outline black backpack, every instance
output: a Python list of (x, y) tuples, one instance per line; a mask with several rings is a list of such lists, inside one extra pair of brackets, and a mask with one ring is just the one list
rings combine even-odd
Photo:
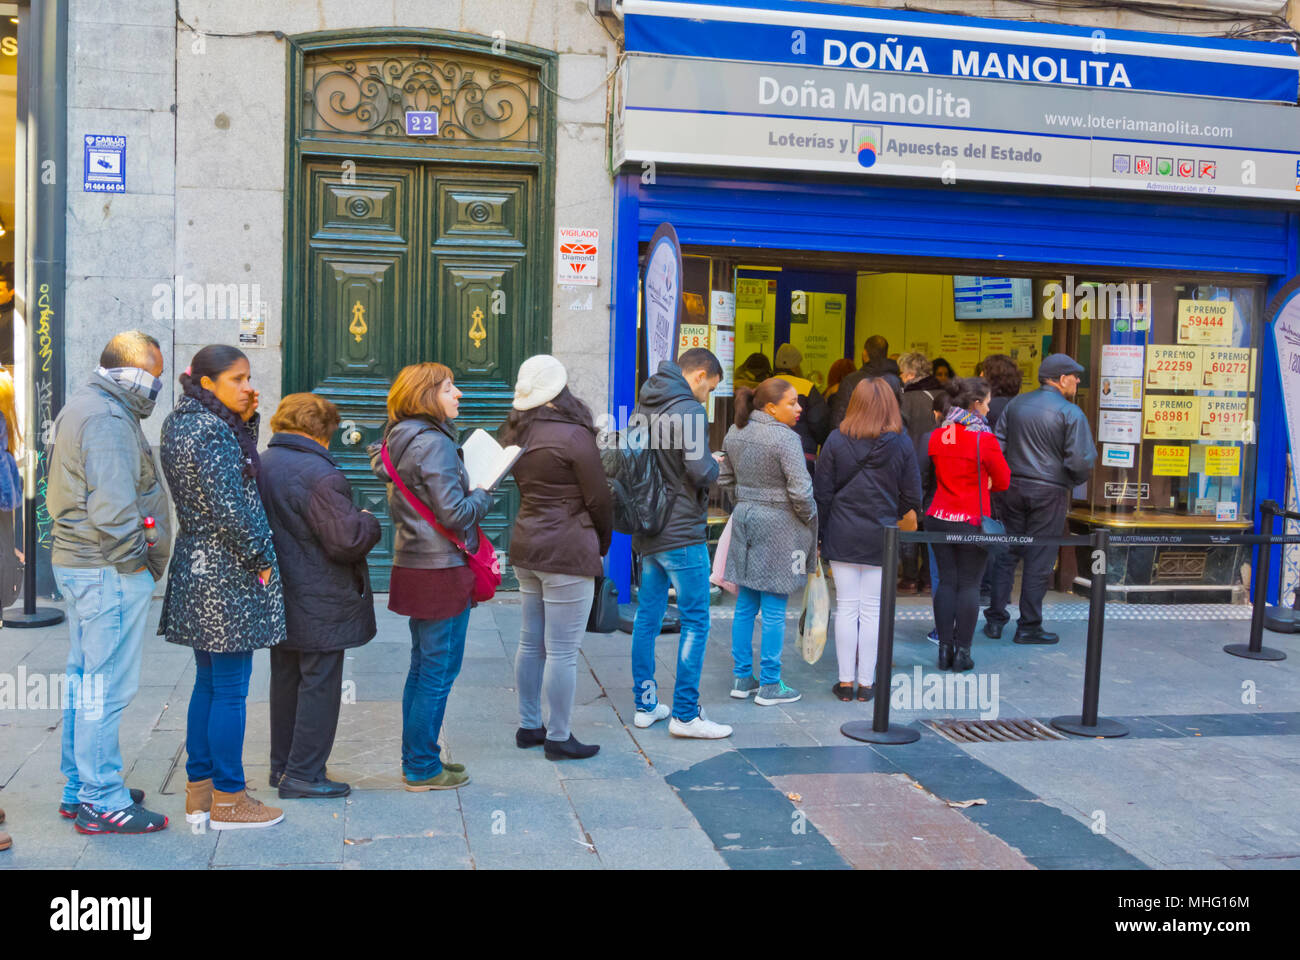
[(650, 430), (631, 429), (610, 435), (617, 442), (605, 446), (601, 455), (614, 506), (614, 529), (620, 533), (646, 537), (657, 536), (668, 524), (676, 498), (681, 491), (681, 484), (671, 484), (666, 478), (656, 450), (650, 441)]

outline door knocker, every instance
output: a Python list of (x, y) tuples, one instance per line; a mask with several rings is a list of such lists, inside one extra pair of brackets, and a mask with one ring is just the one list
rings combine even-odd
[(368, 328), (364, 318), (365, 313), (365, 309), (358, 299), (354, 304), (352, 311), (352, 321), (349, 327), (349, 332), (353, 334), (357, 343), (362, 342), (363, 336), (368, 332)]
[(475, 348), (480, 348), (483, 342), (487, 337), (487, 332), (483, 324), (483, 319), (484, 315), (481, 308), (476, 307), (471, 316), (473, 322), (468, 332), (468, 336), (474, 343)]

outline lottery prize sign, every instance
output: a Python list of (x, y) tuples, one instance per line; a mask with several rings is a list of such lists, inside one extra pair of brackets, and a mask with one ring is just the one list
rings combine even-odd
[(1147, 390), (1193, 390), (1202, 388), (1202, 349), (1196, 346), (1150, 345), (1147, 349), (1145, 386)]
[(1196, 439), (1254, 443), (1253, 401), (1249, 398), (1201, 397), (1200, 401), (1198, 434)]
[(1198, 344), (1227, 346), (1231, 344), (1235, 317), (1235, 304), (1230, 300), (1178, 300), (1177, 339), (1180, 344)]
[(1147, 395), (1143, 415), (1143, 439), (1170, 439), (1193, 440), (1198, 438), (1197, 426), (1198, 397), (1169, 397)]
[(1203, 349), (1201, 388), (1209, 390), (1248, 392), (1253, 388), (1254, 352), (1253, 348), (1221, 347), (1207, 347)]

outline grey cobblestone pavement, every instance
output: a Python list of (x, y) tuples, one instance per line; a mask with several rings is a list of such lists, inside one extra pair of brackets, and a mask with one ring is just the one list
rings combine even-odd
[[(1131, 725), (1126, 739), (956, 745), (927, 729), (916, 745), (872, 748), (841, 736), (843, 721), (870, 719), (871, 704), (837, 702), (828, 690), (836, 678), (833, 641), (817, 665), (805, 665), (786, 644), (786, 680), (805, 693), (797, 703), (765, 708), (729, 698), (731, 610), (718, 607), (701, 689), (709, 718), (736, 726), (725, 741), (676, 740), (663, 722), (643, 731), (634, 727), (628, 635), (588, 635), (581, 660), (574, 732), (603, 749), (592, 761), (556, 763), (512, 745), (517, 718), (512, 678), (520, 612), (512, 594), (473, 612), (463, 671), (452, 692), (443, 734), (449, 755), (468, 765), (473, 781), (459, 791), (413, 794), (402, 791), (399, 772), (400, 696), (409, 655), (406, 621), (380, 608), (380, 636), (348, 654), (341, 722), (329, 774), (355, 786), (346, 800), (279, 801), (267, 787), (267, 655), (255, 657), (245, 756), (248, 777), (262, 800), (285, 807), (285, 822), (265, 830), (193, 834), (184, 819), (184, 724), (194, 665), (190, 651), (149, 636), (139, 694), (124, 716), (120, 738), (129, 784), (147, 790), (150, 805), (172, 817), (169, 829), (152, 837), (84, 837), (58, 816), (60, 713), (32, 700), (31, 692), (63, 668), (67, 627), (0, 631), (0, 683), (25, 690), (26, 703), (0, 702), (0, 795), (14, 847), (0, 854), (0, 868), (517, 868), (972, 867), (1283, 868), (1300, 866), (1300, 643), (1269, 633), (1265, 643), (1289, 652), (1285, 662), (1246, 661), (1223, 654), (1222, 644), (1247, 639), (1243, 620), (1108, 620), (1100, 712)], [(1065, 618), (1059, 646), (1021, 647), (976, 635), (974, 688), (995, 696), (998, 716), (1047, 718), (1080, 710), (1085, 623)], [(934, 671), (925, 598), (900, 600), (895, 657), (896, 724), (981, 713), (924, 697)], [(678, 638), (666, 634), (657, 644), (659, 685), (670, 690)], [(1078, 601), (1056, 594), (1063, 609)]]

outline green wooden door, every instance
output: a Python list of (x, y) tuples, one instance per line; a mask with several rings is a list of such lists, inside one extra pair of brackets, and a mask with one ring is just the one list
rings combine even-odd
[[(386, 535), (369, 557), (375, 589), (387, 588), (393, 548), (384, 487), (371, 473), (366, 447), (380, 437), (386, 417), (385, 397), (393, 376), (406, 364), (434, 359), (449, 365), (464, 396), (458, 421), (463, 435), (477, 426), (495, 432), (509, 411), (514, 375), (523, 359), (549, 347), (549, 325), (535, 319), (550, 312), (545, 296), (535, 175), (528, 172), (436, 164), (309, 160), (303, 168), (305, 258), (301, 260), (305, 276), (289, 285), (306, 299), (297, 314), (303, 327), (289, 340), (298, 355), (286, 357), (286, 390), (312, 390), (338, 404), (344, 422), (330, 447), (353, 486), (357, 502), (381, 518)], [(499, 551), (505, 552), (518, 498), (513, 483), (507, 483), (483, 526)]]

